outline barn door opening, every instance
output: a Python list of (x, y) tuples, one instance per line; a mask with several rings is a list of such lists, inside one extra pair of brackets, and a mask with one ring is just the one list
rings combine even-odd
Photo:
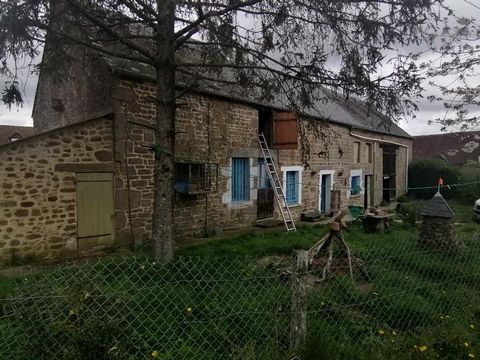
[(77, 173), (77, 226), (78, 250), (86, 250), (100, 246), (110, 246), (114, 244), (114, 208), (113, 185), (113, 173)]
[(393, 201), (396, 197), (396, 154), (397, 146), (385, 144), (380, 145), (383, 149), (383, 202), (389, 202)]

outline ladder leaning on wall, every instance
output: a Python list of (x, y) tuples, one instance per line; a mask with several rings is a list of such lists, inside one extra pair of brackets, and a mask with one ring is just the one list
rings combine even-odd
[(274, 192), (275, 197), (276, 197), (280, 212), (285, 225), (287, 231), (296, 231), (296, 227), (291, 213), (286, 200), (281, 180), (280, 180), (272, 157), (267, 143), (264, 134), (260, 133), (258, 136), (258, 140), (266, 167), (268, 176)]

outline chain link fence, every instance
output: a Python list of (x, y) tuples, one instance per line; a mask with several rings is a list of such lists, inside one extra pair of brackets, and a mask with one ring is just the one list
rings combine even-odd
[(113, 257), (29, 270), (9, 279), (11, 289), (1, 301), (0, 326), (0, 359), (291, 359), (296, 356), (302, 359), (335, 358), (414, 358), (418, 356), (436, 358), (472, 358), (480, 344), (480, 337), (477, 329), (480, 325), (480, 240), (477, 232), (461, 233), (461, 246), (455, 249), (425, 250), (418, 246), (414, 236), (373, 237), (368, 243), (350, 236), (352, 253), (358, 261), (351, 267), (343, 251), (333, 250), (329, 268), (325, 270), (329, 255), (319, 255), (309, 265), (308, 270), (298, 272), (292, 256), (271, 256), (259, 258), (179, 258), (166, 264), (147, 258)]

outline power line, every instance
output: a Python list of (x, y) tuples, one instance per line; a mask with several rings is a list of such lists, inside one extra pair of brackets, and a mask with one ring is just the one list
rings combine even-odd
[(468, 0), (464, 0), (464, 2), (465, 2), (474, 7), (475, 7), (475, 8), (480, 10), (480, 6), (477, 5)]

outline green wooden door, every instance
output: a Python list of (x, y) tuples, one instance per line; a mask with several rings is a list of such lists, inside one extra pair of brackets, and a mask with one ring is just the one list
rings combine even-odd
[(79, 250), (85, 250), (100, 246), (110, 246), (114, 244), (114, 210), (113, 187), (113, 173), (77, 173), (77, 222), (78, 244)]

